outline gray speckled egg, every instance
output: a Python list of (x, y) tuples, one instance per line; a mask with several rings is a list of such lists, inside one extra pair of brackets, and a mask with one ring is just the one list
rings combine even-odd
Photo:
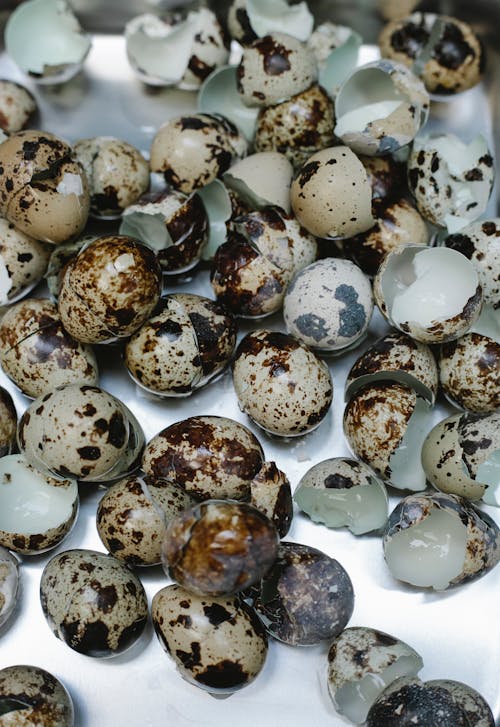
[(13, 555), (5, 548), (0, 545), (0, 628), (4, 625), (10, 617), (15, 609), (19, 593), (20, 583), (19, 563), (17, 558)]
[(3, 712), (2, 721), (6, 727), (10, 725), (20, 727), (74, 727), (74, 713), (72, 700), (68, 692), (61, 682), (49, 672), (37, 666), (23, 665), (13, 665), (0, 670), (0, 704), (8, 705), (7, 712)]
[(284, 301), (284, 319), (288, 332), (318, 352), (330, 352), (342, 350), (360, 343), (368, 328), (373, 310), (373, 299), (370, 281), (357, 265), (348, 260), (331, 258), (325, 258), (310, 265), (297, 273), (288, 287)]
[(47, 268), (50, 252), (49, 246), (35, 239), (16, 229), (12, 223), (0, 217), (0, 305), (13, 303), (28, 293), (42, 278)]
[(16, 442), (17, 420), (17, 414), (15, 406), (10, 393), (2, 387), (0, 387), (0, 457), (7, 455), (11, 452)]
[(152, 603), (152, 618), (155, 631), (162, 646), (173, 659), (182, 677), (199, 688), (215, 693), (231, 693), (249, 684), (260, 672), (266, 659), (268, 646), (265, 631), (252, 609), (234, 597), (213, 598), (193, 595), (176, 584), (164, 588), (154, 595)]
[(469, 333), (459, 339), (442, 345), (439, 354), (439, 378), (442, 389), (448, 399), (454, 404), (469, 411), (481, 413), (488, 413), (500, 408), (500, 343), (487, 336), (476, 333)]
[(59, 553), (46, 564), (40, 580), (40, 598), (43, 612), (54, 635), (75, 651), (93, 657), (106, 657), (121, 653), (131, 646), (140, 636), (146, 624), (148, 613), (147, 597), (142, 584), (126, 565), (109, 555), (90, 550), (76, 549)]
[(30, 91), (20, 84), (11, 80), (0, 79), (0, 128), (9, 134), (18, 132), (25, 128), (37, 109), (37, 104), (35, 99)]
[(275, 462), (265, 462), (250, 483), (250, 500), (251, 504), (266, 515), (276, 527), (280, 538), (284, 537), (290, 528), (293, 516), (293, 505), (290, 482), (284, 472), (278, 469)]
[(253, 433), (245, 426), (228, 418), (216, 416), (194, 416), (175, 423), (159, 432), (147, 445), (144, 453), (142, 465), (145, 472), (155, 478), (169, 479), (177, 483), (187, 492), (200, 499), (218, 498), (247, 499), (250, 493), (250, 484), (264, 462), (262, 447)]
[(461, 706), (469, 723), (470, 727), (494, 727), (494, 716), (488, 704), (482, 695), (468, 685), (454, 680), (446, 679), (439, 679), (426, 682), (426, 686), (438, 687), (446, 690), (451, 696), (455, 702)]
[(281, 436), (296, 436), (311, 431), (319, 425), (329, 411), (333, 396), (333, 386), (328, 366), (322, 361), (306, 346), (293, 336), (268, 330), (258, 330), (246, 335), (238, 346), (233, 363), (233, 383), (240, 407), (253, 420), (267, 432)]

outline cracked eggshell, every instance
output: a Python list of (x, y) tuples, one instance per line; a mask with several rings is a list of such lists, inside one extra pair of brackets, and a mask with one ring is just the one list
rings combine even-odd
[(151, 612), (155, 632), (164, 650), (172, 657), (181, 676), (190, 683), (213, 694), (230, 694), (252, 682), (262, 669), (267, 655), (268, 644), (265, 630), (251, 608), (237, 598), (231, 597), (210, 598), (197, 596), (174, 584), (161, 589), (153, 598)]
[(415, 140), (408, 162), (408, 180), (410, 190), (422, 215), (433, 224), (447, 228), (450, 233), (456, 232), (479, 217), (485, 211), (493, 187), (495, 172), (493, 158), (483, 137), (478, 135), (468, 143), (451, 134), (436, 136), (422, 136)]
[(244, 104), (237, 88), (237, 68), (229, 65), (217, 68), (203, 81), (198, 94), (198, 110), (202, 113), (219, 113), (227, 118), (240, 129), (250, 144), (254, 137), (256, 121), (259, 111), (258, 107), (250, 107)]
[(19, 4), (9, 17), (5, 29), (5, 44), (8, 53), (20, 68), (38, 83), (53, 84), (66, 82), (79, 72), (91, 46), (91, 37), (84, 33), (69, 4), (64, 0), (28, 0)]
[(247, 499), (250, 493), (250, 484), (264, 462), (263, 450), (255, 435), (244, 425), (228, 418), (217, 416), (195, 416), (177, 422), (162, 430), (148, 443), (144, 452), (142, 467), (145, 473), (155, 478), (161, 478), (173, 480), (188, 493), (199, 499)]
[(397, 505), (389, 517), (383, 540), (384, 556), (390, 571), (394, 578), (418, 587), (440, 590), (479, 577), (495, 566), (500, 558), (500, 530), (494, 521), (486, 514), (464, 499), (452, 494), (435, 493), (430, 495), (421, 494), (407, 496)]
[(228, 11), (228, 27), (233, 38), (246, 45), (257, 38), (279, 30), (301, 41), (306, 41), (311, 33), (314, 22), (314, 18), (305, 2), (295, 3), (291, 5), (285, 0), (234, 0)]
[(317, 80), (318, 70), (314, 55), (308, 47), (295, 38), (282, 32), (276, 31), (257, 39), (243, 49), (243, 54), (237, 69), (237, 78), (238, 90), (244, 103), (250, 106), (270, 106), (286, 100), (305, 90)]
[(312, 155), (300, 169), (292, 183), (290, 196), (292, 208), (299, 222), (312, 234), (322, 238), (346, 238), (365, 231), (374, 225), (371, 209), (371, 190), (366, 170), (356, 155), (345, 145), (322, 150)]
[(0, 670), (0, 699), (2, 703), (8, 705), (7, 717), (4, 721), (5, 725), (31, 726), (44, 727), (74, 727), (74, 710), (71, 697), (62, 683), (53, 675), (40, 667), (28, 665), (13, 665)]
[[(3, 627), (13, 613), (17, 603), (20, 591), (21, 584), (18, 559), (4, 547), (0, 546), (0, 627)], [(0, 696), (2, 692), (0, 688)]]
[(334, 641), (328, 653), (328, 670), (327, 681), (329, 693), (337, 712), (356, 724), (364, 723), (371, 706), (382, 693), (396, 678), (416, 676), (423, 666), (423, 660), (413, 648), (399, 639), (375, 629), (359, 626), (346, 628)]
[(29, 236), (17, 229), (12, 222), (0, 217), (0, 305), (13, 303), (29, 293), (43, 277), (46, 271), (49, 260), (50, 252), (49, 246)]
[(307, 44), (314, 54), (319, 68), (319, 83), (333, 99), (336, 95), (341, 84), (357, 64), (360, 47), (362, 43), (362, 37), (350, 27), (336, 24), (327, 21), (317, 26), (308, 39)]
[(45, 565), (40, 582), (40, 599), (43, 613), (54, 635), (76, 652), (93, 657), (107, 657), (122, 653), (138, 639), (145, 627), (148, 615), (148, 606), (146, 594), (138, 577), (125, 565), (110, 555), (90, 550), (75, 549), (58, 553)]
[(0, 386), (0, 458), (10, 454), (16, 442), (17, 420), (17, 415), (15, 406), (12, 398), (9, 392), (4, 388)]
[(336, 118), (335, 135), (354, 151), (359, 154), (365, 154), (370, 156), (391, 154), (410, 143), (425, 123), (428, 117), (430, 100), (422, 82), (409, 70), (401, 64), (382, 59), (355, 69), (342, 84), (335, 98), (335, 112)]
[(259, 209), (265, 206), (273, 205), (281, 208), (286, 214), (290, 214), (290, 187), (293, 175), (293, 167), (285, 155), (274, 151), (265, 151), (252, 154), (232, 165), (223, 176), (223, 181), (228, 190), (234, 192), (241, 201), (252, 209)]
[(4, 79), (0, 79), (0, 128), (8, 134), (15, 133), (26, 127), (37, 110), (37, 104), (35, 99), (31, 92), (23, 86), (15, 81)]
[(284, 300), (284, 320), (288, 333), (318, 352), (338, 352), (358, 345), (365, 335), (373, 313), (373, 298), (370, 281), (355, 264), (347, 260), (331, 258), (325, 258), (306, 267), (296, 274), (287, 289)]
[(247, 143), (244, 137), (233, 123), (221, 115), (200, 113), (171, 119), (161, 126), (153, 139), (150, 151), (150, 165), (151, 171), (163, 174), (167, 185), (187, 194), (206, 185), (223, 174), (236, 160), (244, 157), (247, 152)]
[(329, 411), (333, 397), (333, 385), (328, 366), (315, 355), (308, 347), (293, 336), (268, 330), (257, 330), (246, 335), (238, 345), (233, 363), (233, 383), (240, 407), (252, 420), (268, 433), (286, 437), (297, 436), (313, 430), (321, 423)]
[[(479, 316), (483, 302), (482, 291), (475, 268), (465, 256), (449, 248), (425, 248), (412, 244), (399, 247), (386, 255), (381, 264), (374, 280), (373, 289), (376, 302), (380, 310), (390, 323), (419, 341), (425, 343), (443, 343), (460, 337), (470, 329)], [(442, 276), (445, 268), (447, 276)]]
[(361, 155), (359, 158), (365, 168), (372, 191), (372, 202), (374, 215), (386, 207), (395, 202), (402, 202), (407, 192), (407, 184), (406, 163), (399, 161), (394, 156), (375, 157), (365, 156)]
[(275, 462), (264, 462), (259, 470), (250, 483), (250, 504), (266, 515), (275, 526), (280, 538), (284, 538), (290, 528), (293, 516), (293, 504), (290, 483), (285, 473), (278, 469)]
[(29, 464), (22, 455), (8, 455), (0, 459), (0, 545), (22, 554), (38, 554), (54, 548), (68, 535), (76, 520), (79, 502), (77, 484), (67, 479), (57, 479), (43, 474)]

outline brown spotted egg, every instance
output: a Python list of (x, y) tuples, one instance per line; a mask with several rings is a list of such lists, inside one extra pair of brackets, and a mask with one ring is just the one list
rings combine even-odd
[(25, 395), (31, 398), (38, 397), (61, 385), (76, 383), (93, 385), (98, 383), (97, 361), (91, 347), (75, 340), (64, 330), (56, 306), (47, 299), (31, 298), (11, 306), (0, 322), (0, 364), (3, 370)]
[(85, 343), (104, 343), (127, 337), (134, 333), (152, 313), (159, 299), (161, 291), (161, 271), (154, 253), (151, 249), (134, 238), (118, 235), (111, 235), (99, 238), (84, 247), (77, 256), (68, 263), (63, 274), (58, 304), (60, 317), (64, 328), (76, 339)]
[(389, 155), (381, 157), (362, 156), (358, 157), (365, 168), (372, 191), (372, 205), (374, 205), (374, 214), (377, 214), (378, 207), (391, 203), (397, 200), (401, 200), (407, 192), (406, 165)]
[(222, 305), (204, 297), (185, 293), (177, 293), (162, 298), (162, 311), (149, 319), (128, 341), (125, 348), (125, 364), (130, 374), (140, 387), (160, 396), (185, 396), (204, 386), (221, 373), (230, 361), (236, 342), (236, 325), (233, 318)]
[(77, 549), (60, 552), (45, 565), (40, 582), (40, 596), (43, 613), (54, 635), (75, 651), (93, 657), (106, 657), (121, 653), (130, 647), (140, 636), (147, 622), (148, 606), (146, 594), (140, 581), (126, 565), (109, 555), (90, 550)]
[(13, 665), (0, 670), (0, 703), (7, 706), (8, 711), (3, 713), (2, 720), (7, 727), (8, 724), (20, 727), (74, 727), (74, 712), (72, 700), (64, 685), (52, 674), (37, 666), (25, 665)]
[(0, 458), (10, 453), (15, 445), (16, 440), (17, 422), (17, 415), (15, 405), (9, 392), (4, 388), (0, 386)]
[(293, 516), (293, 505), (290, 482), (284, 472), (278, 469), (275, 462), (265, 462), (250, 483), (250, 501), (253, 506), (265, 514), (275, 526), (280, 538), (284, 538), (290, 528)]
[(284, 302), (284, 320), (288, 332), (318, 352), (334, 352), (350, 348), (360, 343), (368, 328), (373, 310), (373, 298), (370, 281), (357, 265), (345, 259), (325, 258), (308, 266), (296, 274), (286, 292)]
[(25, 128), (37, 109), (37, 104), (35, 99), (30, 91), (20, 84), (11, 80), (0, 79), (0, 128), (9, 134), (18, 132)]
[[(0, 628), (9, 620), (15, 609), (20, 591), (20, 571), (18, 559), (4, 547), (0, 546)], [(0, 701), (2, 694), (0, 690)]]
[(205, 596), (197, 596), (174, 584), (166, 587), (155, 594), (152, 603), (152, 620), (157, 637), (165, 650), (173, 659), (182, 677), (192, 684), (213, 694), (234, 692), (252, 682), (262, 669), (267, 655), (267, 638), (264, 628), (250, 607), (233, 597), (209, 598)]
[(143, 470), (154, 478), (165, 478), (175, 482), (187, 492), (200, 499), (218, 498), (247, 499), (250, 493), (250, 484), (264, 462), (263, 450), (255, 435), (245, 426), (228, 418), (217, 416), (194, 416), (175, 423), (159, 432), (146, 446), (142, 464)]
[(240, 407), (254, 421), (267, 432), (281, 436), (297, 436), (315, 429), (324, 419), (330, 408), (333, 396), (333, 386), (328, 366), (315, 355), (308, 347), (293, 336), (268, 330), (258, 330), (246, 335), (238, 346), (233, 364), (233, 383)]
[(25, 296), (42, 278), (47, 268), (50, 254), (49, 246), (27, 235), (19, 230), (10, 222), (4, 218), (0, 218), (0, 305), (10, 304)]
[(223, 174), (233, 162), (245, 156), (247, 149), (247, 142), (234, 124), (221, 115), (200, 113), (168, 120), (157, 132), (152, 143), (150, 153), (150, 163), (151, 171), (161, 173), (170, 187), (187, 194), (206, 185)]

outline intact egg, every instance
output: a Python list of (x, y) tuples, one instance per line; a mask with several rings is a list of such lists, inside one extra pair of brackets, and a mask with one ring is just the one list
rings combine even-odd
[(9, 392), (4, 388), (0, 386), (0, 458), (10, 453), (15, 445), (16, 440), (17, 422), (17, 415), (15, 406), (12, 398)]
[(50, 247), (18, 230), (11, 221), (0, 217), (0, 305), (11, 304), (28, 294), (42, 278), (46, 271), (50, 254)]
[(31, 92), (23, 86), (15, 81), (4, 79), (0, 79), (0, 128), (8, 134), (17, 132), (26, 127), (37, 110), (37, 104), (35, 99)]
[(37, 666), (25, 665), (12, 665), (0, 670), (0, 704), (6, 705), (7, 711), (3, 713), (2, 720), (5, 724), (42, 727), (74, 727), (74, 711), (71, 697), (62, 683), (53, 675), (47, 671)]
[(4, 547), (0, 545), (0, 627), (3, 627), (14, 612), (18, 600), (20, 589), (20, 572), (18, 559)]

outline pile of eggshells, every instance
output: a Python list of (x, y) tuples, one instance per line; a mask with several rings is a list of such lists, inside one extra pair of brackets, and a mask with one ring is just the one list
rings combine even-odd
[[(14, 613), (21, 567), (17, 557), (43, 553), (60, 544), (78, 517), (78, 484), (105, 483), (95, 522), (106, 553), (80, 549), (59, 552), (45, 565), (40, 584), (42, 610), (54, 634), (77, 652), (96, 657), (118, 655), (138, 639), (149, 617), (146, 595), (135, 568), (161, 564), (172, 581), (154, 596), (151, 614), (157, 637), (187, 681), (213, 694), (234, 692), (252, 681), (263, 667), (270, 637), (294, 646), (329, 641), (328, 688), (336, 710), (357, 725), (427, 725), (439, 709), (443, 725), (494, 726), (490, 708), (470, 686), (444, 679), (423, 683), (417, 676), (424, 662), (409, 644), (369, 627), (347, 627), (355, 603), (351, 579), (339, 562), (309, 545), (283, 541), (294, 515), (290, 482), (247, 427), (224, 417), (197, 415), (170, 425), (146, 443), (140, 423), (122, 402), (101, 388), (93, 345), (122, 342), (124, 363), (134, 382), (155, 397), (187, 396), (218, 377), (231, 364), (235, 395), (242, 410), (267, 434), (295, 438), (320, 426), (333, 401), (333, 386), (328, 362), (363, 343), (375, 305), (393, 329), (360, 354), (346, 378), (344, 432), (353, 456), (316, 462), (294, 489), (295, 504), (315, 522), (359, 534), (380, 532), (388, 568), (395, 578), (421, 588), (445, 589), (486, 574), (500, 559), (500, 528), (477, 504), (499, 505), (500, 426), (498, 312), (499, 304), (500, 220), (482, 218), (493, 186), (494, 164), (485, 140), (424, 135), (431, 100), (464, 91), (479, 82), (485, 65), (480, 42), (465, 22), (422, 12), (389, 22), (380, 36), (381, 60), (357, 66), (360, 37), (350, 29), (327, 22), (317, 26), (306, 4), (233, 0), (226, 27), (241, 51), (239, 63), (230, 66), (227, 32), (207, 7), (163, 18), (147, 14), (131, 20), (124, 32), (129, 62), (144, 83), (198, 91), (198, 113), (170, 119), (155, 133), (148, 160), (126, 140), (103, 136), (69, 143), (31, 125), (37, 102), (27, 90), (10, 80), (0, 81), (0, 295), (0, 364), (5, 374), (32, 402), (19, 419), (8, 391), (0, 390), (0, 626)], [(91, 42), (62, 0), (27, 0), (9, 17), (5, 37), (7, 52), (38, 83), (63, 83), (79, 71)], [(13, 666), (0, 671), (0, 697), (31, 724), (72, 725), (72, 702), (63, 686), (42, 668)], [(190, 270), (209, 259), (213, 300), (189, 293), (161, 294), (170, 277)], [(259, 319), (282, 310), (286, 331), (256, 328), (237, 343), (237, 318)], [(432, 427), (431, 413), (439, 388), (460, 411)], [(116, 233), (98, 237), (87, 233), (88, 219), (116, 220)], [(45, 276), (51, 297), (26, 297)], [(405, 495), (389, 515), (387, 488)], [(30, 29), (41, 29), (32, 45), (20, 41)]]

